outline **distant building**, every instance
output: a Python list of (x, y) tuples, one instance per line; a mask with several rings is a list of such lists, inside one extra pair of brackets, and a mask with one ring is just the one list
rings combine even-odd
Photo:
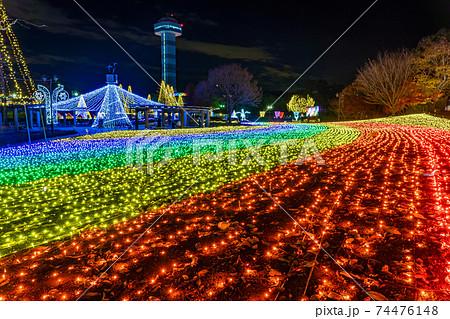
[(158, 21), (154, 26), (154, 30), (156, 35), (161, 36), (161, 52), (162, 74), (162, 80), (167, 84), (173, 86), (176, 92), (176, 37), (181, 36), (182, 34), (182, 26), (177, 20), (172, 17), (165, 17)]

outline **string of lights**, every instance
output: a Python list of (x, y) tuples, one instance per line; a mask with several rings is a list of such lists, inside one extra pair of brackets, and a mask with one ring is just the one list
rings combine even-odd
[(156, 141), (152, 138), (150, 142), (142, 141), (140, 137), (131, 139), (139, 148), (130, 147), (130, 140), (118, 139), (89, 141), (85, 140), (79, 141), (65, 141), (52, 143), (48, 146), (46, 143), (36, 144), (32, 147), (26, 146), (0, 150), (0, 156), (4, 159), (0, 165), (0, 184), (18, 184), (47, 177), (52, 177), (68, 173), (78, 173), (124, 166), (128, 165), (127, 160), (129, 156), (135, 157), (138, 151), (143, 152), (145, 162), (154, 160), (158, 161), (168, 155), (172, 158), (177, 158), (192, 155), (194, 147), (194, 139), (206, 140), (210, 142), (217, 142), (221, 144), (220, 148), (209, 145), (202, 146), (198, 151), (202, 153), (210, 152), (214, 153), (221, 150), (247, 148), (243, 141), (250, 141), (253, 145), (260, 141), (265, 145), (273, 143), (279, 140), (287, 140), (307, 137), (324, 131), (328, 128), (324, 126), (311, 127), (306, 125), (293, 127), (289, 126), (277, 126), (258, 129), (253, 129), (223, 132), (219, 134), (205, 134), (183, 135), (165, 137), (165, 143), (153, 153), (153, 159), (147, 159), (147, 150), (151, 148)]
[[(32, 98), (36, 88), (25, 60), (17, 38), (12, 29), (11, 24), (2, 1), (0, 1), (0, 23), (2, 27), (0, 31), (0, 76), (2, 77), (1, 94), (5, 97), (12, 98), (21, 104), (26, 102), (25, 98)], [(18, 81), (17, 78), (23, 78), (25, 81)]]
[[(448, 275), (447, 250), (433, 249), (448, 244), (448, 226), (444, 222), (448, 206), (444, 196), (438, 196), (449, 187), (441, 174), (431, 178), (421, 174), (431, 169), (430, 152), (438, 159), (438, 168), (445, 174), (450, 166), (444, 161), (448, 148), (440, 142), (449, 135), (447, 131), (432, 129), (380, 124), (347, 124), (346, 132), (361, 131), (357, 140), (321, 152), (327, 167), (308, 160), (302, 165), (275, 166), (268, 171), (250, 172), (224, 184), (212, 192), (200, 192), (171, 207), (166, 218), (162, 220), (116, 263), (108, 273), (92, 287), (82, 300), (362, 300), (368, 297), (328, 258), (317, 250), (317, 241), (377, 300), (447, 300), (450, 292), (446, 279)], [(138, 235), (159, 216), (159, 210), (146, 209), (145, 213), (107, 228), (97, 227), (67, 240), (20, 252), (0, 260), (0, 267), (3, 271), (0, 290), (1, 300), (74, 300), (97, 280), (99, 273), (113, 263)], [(253, 181), (254, 179), (301, 224), (312, 237), (305, 235)], [(331, 129), (314, 136), (318, 145), (320, 137), (331, 140), (338, 132)], [(440, 216), (438, 222), (425, 218), (430, 212)], [(288, 158), (295, 159), (298, 149)]]
[(160, 106), (161, 104), (141, 97), (129, 91), (123, 89), (115, 85), (108, 85), (106, 86), (85, 94), (63, 101), (54, 104), (53, 107), (58, 112), (77, 112), (79, 109), (81, 99), (84, 99), (85, 103), (82, 112), (96, 112), (95, 121), (94, 119), (93, 127), (98, 127), (101, 123), (104, 128), (113, 128), (119, 126), (126, 126), (130, 127), (131, 123), (125, 111), (135, 104)]
[[(5, 185), (0, 187), (2, 216), (0, 240), (0, 254), (5, 255), (26, 248), (40, 245), (74, 235), (84, 229), (95, 226), (104, 227), (140, 215), (143, 209), (156, 209), (164, 205), (178, 195), (184, 185), (192, 183), (198, 176), (202, 176), (199, 182), (189, 190), (189, 195), (217, 190), (222, 185), (255, 173), (272, 169), (280, 164), (280, 146), (283, 142), (277, 138), (278, 143), (261, 146), (260, 153), (265, 165), (258, 163), (256, 159), (250, 156), (251, 162), (244, 162), (251, 153), (249, 147), (231, 151), (224, 151), (220, 160), (212, 161), (205, 158), (211, 154), (202, 154), (197, 164), (192, 155), (188, 155), (171, 159), (164, 167), (156, 163), (151, 164), (154, 169), (153, 174), (147, 176), (145, 163), (142, 171), (129, 169), (122, 164), (107, 157), (104, 163), (97, 158), (88, 160), (78, 165), (70, 161), (60, 165), (66, 173), (49, 179), (39, 175), (40, 169), (34, 171), (29, 169), (43, 179), (16, 185)], [(320, 149), (324, 149), (352, 141), (359, 135), (357, 130), (336, 127), (328, 129), (321, 134), (301, 133), (308, 130), (300, 130), (297, 136), (286, 136), (286, 138), (303, 138), (312, 137)], [(294, 160), (302, 148), (302, 143), (293, 146), (289, 139), (286, 142), (287, 159)], [(97, 165), (110, 165), (115, 168), (97, 170)], [(230, 166), (230, 158), (234, 159), (236, 163)], [(91, 171), (83, 172), (86, 168)]]
[[(0, 300), (76, 300), (89, 287), (94, 284), (82, 300), (362, 300), (370, 298), (351, 280), (355, 278), (374, 300), (447, 300), (450, 294), (449, 255), (449, 191), (447, 159), (450, 151), (446, 142), (450, 136), (449, 130), (427, 127), (426, 118), (421, 125), (408, 126), (408, 117), (399, 124), (369, 123), (349, 123), (329, 126), (326, 130), (312, 136), (327, 166), (319, 165), (311, 157), (299, 165), (295, 164), (303, 144), (292, 145), (289, 139), (279, 143), (262, 146), (260, 152), (267, 165), (262, 167), (255, 158), (246, 165), (242, 164), (251, 152), (248, 147), (236, 151), (237, 165), (229, 166), (230, 151), (225, 151), (223, 161), (209, 162), (203, 153), (198, 166), (193, 165), (192, 155), (172, 159), (151, 176), (125, 168), (108, 169), (70, 176), (64, 175), (22, 184), (1, 186), (3, 221), (0, 242), (4, 257), (0, 259)], [(200, 176), (200, 180), (181, 202), (170, 207), (166, 217), (158, 223), (116, 262), (133, 241), (166, 210), (167, 204)], [(305, 234), (255, 183), (255, 179), (310, 235)], [(289, 165), (280, 165), (280, 147), (285, 142)], [(325, 248), (345, 272), (318, 249), (318, 243)], [(111, 270), (97, 282), (98, 275), (112, 265)], [(121, 138), (118, 131), (105, 136)], [(417, 124), (419, 119), (411, 117), (411, 123)], [(26, 246), (34, 241), (36, 247)]]

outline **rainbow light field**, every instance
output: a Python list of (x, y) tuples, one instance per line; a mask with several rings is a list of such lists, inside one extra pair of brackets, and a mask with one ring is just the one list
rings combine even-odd
[[(450, 134), (448, 121), (418, 115), (372, 121), (324, 125), (275, 125), (194, 130), (175, 130), (162, 133), (144, 148), (160, 140), (165, 144), (150, 157), (144, 150), (142, 170), (128, 167), (128, 159), (138, 159), (138, 152), (129, 148), (130, 142), (140, 141), (129, 132), (116, 132), (24, 147), (0, 149), (0, 300), (371, 300), (448, 300), (450, 293), (449, 225), (450, 195), (449, 171)], [(326, 165), (319, 165), (311, 156), (301, 165), (295, 165), (306, 140), (314, 141)], [(202, 138), (217, 142), (218, 148), (208, 145), (192, 146)], [(320, 250), (319, 245), (327, 251), (338, 264)], [(255, 148), (259, 150), (260, 160), (254, 157)]]

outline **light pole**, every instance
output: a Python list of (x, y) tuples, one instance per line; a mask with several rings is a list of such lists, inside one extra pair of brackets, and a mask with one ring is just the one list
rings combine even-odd
[(53, 115), (54, 117), (53, 110), (53, 92), (52, 85), (53, 83), (58, 81), (58, 79), (57, 75), (54, 75), (54, 77), (49, 79), (44, 75), (42, 79), (45, 82), (49, 82), (50, 90), (50, 102), (51, 120), (51, 131), (53, 134), (54, 130), (54, 120)]

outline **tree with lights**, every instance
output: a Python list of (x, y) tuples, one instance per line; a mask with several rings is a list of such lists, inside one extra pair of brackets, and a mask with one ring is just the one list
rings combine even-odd
[(25, 60), (17, 38), (12, 29), (12, 26), (19, 20), (12, 20), (8, 17), (2, 1), (0, 1), (0, 84), (0, 94), (4, 97), (10, 97), (19, 99), (28, 97), (29, 98), (33, 97), (36, 88)]
[(158, 102), (169, 106), (173, 106), (178, 104), (178, 102), (175, 97), (174, 90), (173, 86), (167, 84), (163, 81), (162, 81), (159, 92)]
[(421, 40), (418, 46), (414, 62), (416, 69), (416, 73), (415, 78), (418, 84), (427, 90), (432, 100), (436, 100), (442, 97), (446, 98), (449, 94), (450, 88), (450, 31), (442, 30), (436, 35), (427, 37)]
[(83, 95), (81, 95), (76, 109), (80, 111), (75, 111), (75, 118), (82, 117), (80, 118), (85, 119), (89, 117), (87, 111), (87, 106), (84, 98)]
[(178, 106), (182, 107), (183, 106), (184, 106), (183, 96), (180, 94), (178, 98), (177, 105)]
[(196, 95), (198, 98), (206, 103), (214, 102), (225, 105), (228, 115), (228, 122), (231, 123), (231, 117), (234, 110), (238, 107), (255, 106), (262, 100), (262, 90), (258, 85), (252, 74), (248, 70), (237, 64), (231, 64), (215, 68), (209, 71), (208, 78), (207, 80), (200, 82), (196, 89)]
[(290, 101), (289, 101), (287, 105), (288, 111), (295, 112), (304, 113), (306, 112), (308, 107), (312, 107), (315, 106), (315, 100), (311, 97), (308, 94), (306, 98), (299, 95), (293, 95)]

